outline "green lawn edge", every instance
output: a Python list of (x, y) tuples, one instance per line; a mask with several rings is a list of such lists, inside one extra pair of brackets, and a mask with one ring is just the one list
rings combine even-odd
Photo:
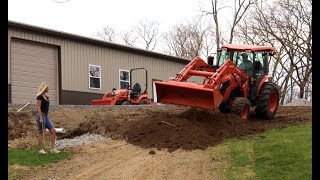
[(304, 179), (312, 179), (312, 123), (305, 123), (307, 124), (295, 125), (282, 129), (270, 129), (262, 133), (243, 137), (240, 139), (229, 139), (224, 141), (219, 145), (209, 148), (210, 156), (220, 165), (212, 169), (224, 179)]

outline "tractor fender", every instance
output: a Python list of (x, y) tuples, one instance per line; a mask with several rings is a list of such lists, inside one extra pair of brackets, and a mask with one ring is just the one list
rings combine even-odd
[(139, 99), (138, 97), (138, 102), (141, 102), (142, 98), (143, 100), (144, 98), (149, 100), (150, 102), (150, 97), (149, 99), (148, 95), (144, 94), (142, 95), (140, 95)]
[(273, 78), (273, 76), (269, 75), (267, 75), (263, 77), (260, 82), (257, 90), (257, 97), (259, 95), (260, 91), (261, 88), (264, 83), (267, 79)]

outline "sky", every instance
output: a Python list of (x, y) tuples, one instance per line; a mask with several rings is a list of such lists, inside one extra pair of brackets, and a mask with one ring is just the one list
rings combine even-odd
[[(157, 20), (160, 24), (160, 31), (165, 31), (174, 25), (187, 20), (191, 20), (196, 15), (200, 14), (200, 6), (205, 6), (201, 0), (111, 0), (70, 0), (64, 3), (58, 3), (54, 1), (67, 1), (65, 0), (8, 0), (8, 20), (10, 20), (33, 25), (52, 29), (89, 37), (91, 37), (105, 26), (109, 26), (121, 31), (127, 30), (144, 18), (151, 20)], [(210, 0), (206, 0), (208, 4), (206, 5), (210, 5)]]

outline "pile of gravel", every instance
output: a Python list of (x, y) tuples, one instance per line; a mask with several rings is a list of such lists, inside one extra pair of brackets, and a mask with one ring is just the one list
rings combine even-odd
[(80, 136), (74, 137), (76, 138), (69, 139), (67, 138), (59, 140), (56, 141), (56, 148), (58, 149), (62, 149), (70, 147), (72, 147), (76, 146), (89, 144), (101, 141), (103, 141), (112, 140), (109, 138), (107, 138), (103, 136), (95, 134), (91, 134), (87, 133)]
[(284, 104), (284, 106), (312, 106), (312, 101), (309, 101), (305, 99), (301, 98), (297, 99), (296, 99), (290, 102), (291, 103)]

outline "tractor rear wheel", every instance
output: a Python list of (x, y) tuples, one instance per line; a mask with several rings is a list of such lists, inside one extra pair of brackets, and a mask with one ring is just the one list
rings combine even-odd
[(240, 116), (242, 119), (247, 120), (249, 116), (250, 110), (250, 103), (249, 99), (248, 99), (244, 97), (236, 97), (232, 103), (231, 108), (231, 112), (235, 114)]
[(269, 82), (265, 82), (262, 86), (258, 97), (257, 98), (256, 104), (257, 106), (255, 109), (255, 110), (257, 117), (265, 119), (272, 119), (276, 113), (277, 110), (279, 105), (279, 94), (278, 87), (275, 83)]
[(140, 101), (140, 105), (143, 105), (150, 104), (150, 101), (148, 99), (144, 98)]

